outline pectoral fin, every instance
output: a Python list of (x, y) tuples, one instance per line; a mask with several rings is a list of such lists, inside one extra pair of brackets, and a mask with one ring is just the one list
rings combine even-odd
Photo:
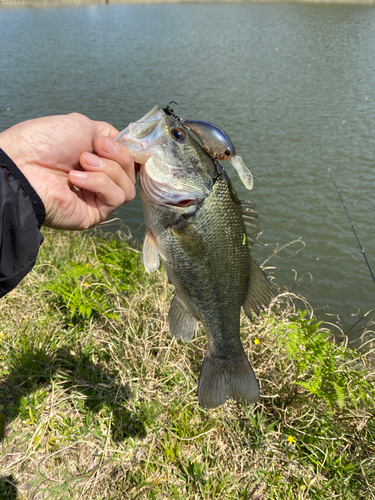
[(179, 245), (188, 256), (193, 259), (199, 259), (204, 256), (205, 252), (204, 246), (202, 241), (199, 235), (191, 226), (186, 220), (182, 220), (176, 225), (171, 227), (171, 231), (174, 237)]
[(168, 322), (169, 330), (172, 336), (177, 340), (182, 337), (183, 342), (189, 342), (193, 337), (197, 331), (199, 325), (198, 321), (188, 310), (179, 298), (177, 294), (175, 294), (170, 307), (168, 315)]
[(272, 290), (271, 285), (266, 275), (260, 267), (251, 259), (250, 272), (250, 282), (248, 292), (243, 307), (245, 313), (250, 320), (252, 317), (251, 311), (254, 311), (258, 315), (261, 310), (269, 304), (272, 298)]
[(153, 234), (150, 230), (146, 230), (143, 243), (142, 256), (142, 262), (144, 266), (147, 273), (150, 273), (158, 269), (160, 262), (159, 255), (155, 239)]

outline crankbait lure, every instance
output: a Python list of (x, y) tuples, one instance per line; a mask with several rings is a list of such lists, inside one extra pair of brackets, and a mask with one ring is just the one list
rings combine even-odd
[(164, 108), (164, 112), (175, 117), (180, 121), (182, 125), (196, 135), (202, 143), (203, 148), (207, 153), (220, 160), (229, 160), (234, 168), (235, 168), (241, 180), (247, 189), (250, 190), (253, 188), (253, 177), (251, 173), (244, 163), (241, 157), (236, 154), (236, 150), (232, 141), (226, 132), (216, 125), (209, 122), (194, 120), (185, 120), (175, 115), (169, 105), (176, 101), (172, 101)]

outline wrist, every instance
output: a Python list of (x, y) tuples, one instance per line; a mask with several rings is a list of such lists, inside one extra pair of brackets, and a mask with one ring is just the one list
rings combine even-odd
[(13, 162), (17, 165), (19, 169), (23, 172), (22, 163), (23, 165), (21, 149), (18, 145), (23, 143), (21, 138), (15, 129), (18, 126), (15, 126), (0, 133), (0, 147)]

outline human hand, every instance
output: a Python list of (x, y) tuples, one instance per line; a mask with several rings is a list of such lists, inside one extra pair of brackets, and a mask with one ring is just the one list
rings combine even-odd
[[(135, 195), (136, 172), (133, 159), (127, 147), (111, 140), (119, 132), (108, 123), (93, 121), (77, 112), (67, 115), (44, 117), (22, 122), (0, 133), (0, 146), (19, 168), (43, 201), (46, 212), (45, 226), (57, 229), (82, 230), (92, 227), (103, 221), (122, 204), (131, 201)], [(93, 154), (94, 149), (98, 155)]]

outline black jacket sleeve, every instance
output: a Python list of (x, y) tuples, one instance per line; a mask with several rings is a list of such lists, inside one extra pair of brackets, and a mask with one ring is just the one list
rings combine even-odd
[(0, 148), (0, 298), (14, 288), (34, 266), (40, 246), (43, 241), (43, 237), (40, 228), (45, 218), (45, 208), (42, 201), (23, 174), (8, 156)]

